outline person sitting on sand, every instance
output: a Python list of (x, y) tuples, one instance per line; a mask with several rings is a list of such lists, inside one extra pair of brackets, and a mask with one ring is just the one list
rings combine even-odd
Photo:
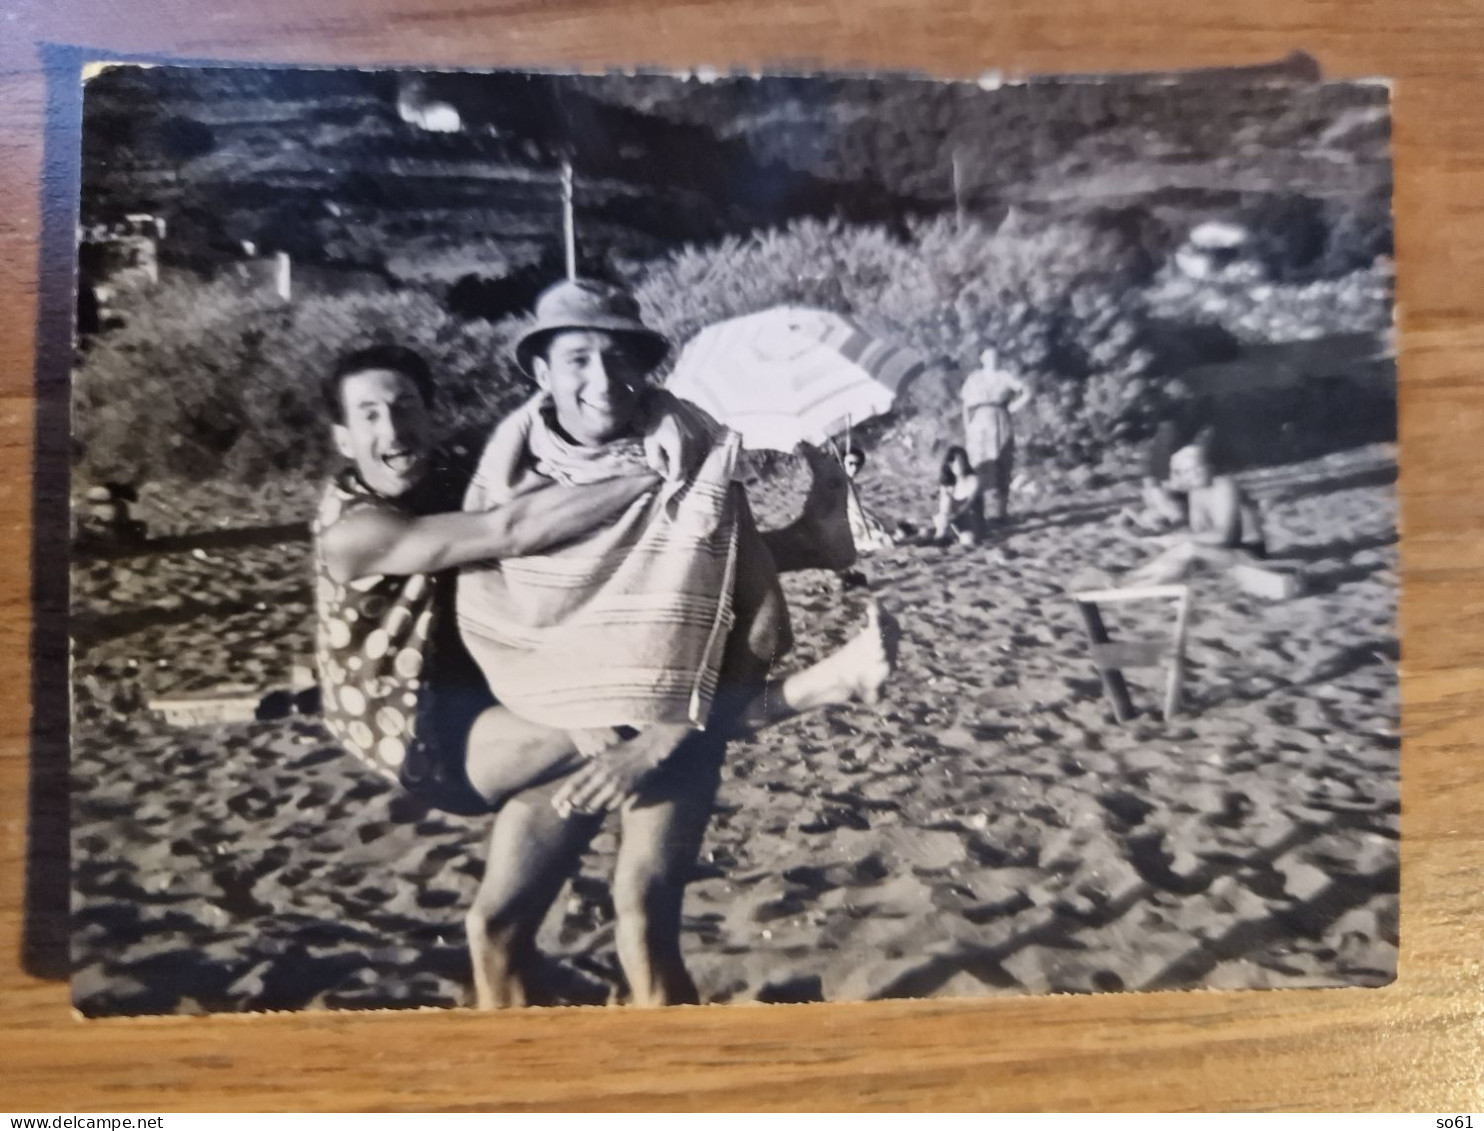
[(1171, 460), (1176, 452), (1191, 445), (1200, 445), (1213, 459), (1215, 448), (1214, 428), (1201, 422), (1204, 416), (1189, 404), (1181, 404), (1167, 411), (1160, 420), (1145, 452), (1141, 486), (1141, 508), (1125, 511), (1122, 517), (1138, 533), (1157, 534), (1184, 528), (1187, 524), (1187, 501), (1184, 493), (1171, 481)]
[(1178, 450), (1170, 459), (1170, 486), (1186, 496), (1186, 529), (1167, 538), (1173, 544), (1129, 577), (1130, 584), (1154, 584), (1177, 580), (1196, 560), (1223, 566), (1267, 557), (1262, 515), (1256, 503), (1245, 494), (1232, 476), (1215, 474), (1208, 446), (1197, 442)]
[(846, 452), (842, 463), (850, 483), (847, 496), (847, 513), (852, 539), (856, 550), (862, 553), (892, 548), (896, 543), (896, 538), (877, 517), (868, 510), (861, 501), (856, 481), (866, 462), (865, 452), (859, 446), (851, 446)]
[[(516, 344), (516, 357), (540, 391), (496, 428), (472, 481), (465, 509), (504, 506), (545, 483), (603, 482), (638, 464), (643, 422), (657, 410), (686, 418), (711, 441), (696, 469), (671, 469), (667, 480), (633, 502), (615, 522), (565, 546), (462, 572), (457, 612), (463, 639), (499, 698), (529, 722), (566, 731), (587, 760), (555, 794), (556, 808), (594, 815), (621, 803), (621, 838), (614, 885), (619, 956), (636, 1002), (663, 1004), (698, 1000), (678, 949), (682, 890), (709, 819), (725, 748), (737, 725), (758, 725), (830, 701), (875, 697), (889, 667), (876, 611), (858, 652), (871, 654), (867, 681), (812, 679), (806, 699), (770, 673), (792, 641), (774, 556), (754, 525), (745, 495), (733, 478), (741, 439), (645, 381), (669, 350), (666, 339), (642, 323), (634, 296), (619, 288), (581, 279), (555, 284), (538, 299), (535, 323)], [(526, 841), (527, 877), (542, 877), (551, 896), (573, 864), (571, 838), (558, 827), (549, 838)], [(511, 904), (531, 903), (520, 890), (522, 877), (501, 877), (490, 871), (472, 912), (500, 920)], [(511, 778), (526, 781), (574, 767), (574, 758), (507, 749)], [(508, 957), (492, 939), (489, 950), (475, 955), (492, 990), (507, 975)], [(842, 524), (839, 564), (854, 559)], [(541, 917), (524, 916), (533, 934)]]
[(983, 536), (983, 483), (972, 467), (967, 451), (962, 446), (952, 446), (947, 450), (940, 472), (938, 505), (934, 520), (933, 543), (945, 546), (956, 539), (960, 545), (977, 545)]
[[(450, 513), (465, 487), (432, 461), (432, 377), (424, 361), (409, 349), (379, 345), (345, 356), (322, 383), (335, 441), (350, 465), (327, 485), (313, 526), (316, 585), (316, 653), (326, 725), (350, 753), (434, 807), (467, 815), (499, 810), (487, 871), (504, 876), (520, 873), (529, 832), (538, 840), (566, 824), (543, 795), (509, 797), (508, 749), (534, 745), (555, 758), (577, 756), (566, 733), (531, 726), (495, 705), (482, 675), (462, 648), (452, 610), (452, 570), (470, 563), (523, 554), (566, 543), (608, 522), (661, 481), (652, 469), (582, 487), (549, 486), (487, 513)], [(884, 652), (878, 624), (778, 690), (772, 716), (868, 693), (883, 681)], [(813, 531), (840, 524), (840, 494), (812, 491), (803, 515), (793, 526), (763, 536), (788, 569), (808, 568)], [(666, 417), (652, 431), (656, 464), (682, 465), (694, 440)], [(502, 997), (479, 986), (481, 1004), (517, 1004), (528, 989), (523, 976), (501, 984)], [(522, 922), (506, 925), (512, 947), (534, 932), (535, 926)], [(482, 913), (471, 932), (471, 950), (484, 941), (490, 924)], [(540, 901), (538, 882), (524, 889)]]

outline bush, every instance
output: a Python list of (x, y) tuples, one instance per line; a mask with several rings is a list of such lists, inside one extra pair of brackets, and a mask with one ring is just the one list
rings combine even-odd
[(1160, 277), (1149, 293), (1150, 306), (1164, 319), (1187, 326), (1203, 323), (1223, 330), (1241, 343), (1255, 344), (1312, 339), (1339, 334), (1384, 332), (1391, 326), (1393, 294), (1390, 268), (1382, 263), (1338, 277), (1288, 284), (1247, 284), (1189, 279), (1173, 269)]
[(1321, 264), (1324, 276), (1333, 277), (1370, 267), (1378, 257), (1393, 255), (1393, 225), (1389, 184), (1385, 190), (1353, 200), (1345, 199), (1327, 202), (1328, 233), (1325, 251)]
[(1309, 197), (1287, 194), (1265, 196), (1248, 208), (1242, 217), (1242, 222), (1252, 235), (1250, 252), (1263, 267), (1268, 278), (1280, 282), (1290, 282), (1312, 277), (1320, 270), (1328, 236), (1328, 227), (1321, 202)]
[[(714, 322), (789, 302), (852, 315), (868, 328), (914, 349), (937, 367), (961, 374), (974, 366), (982, 349), (992, 345), (1046, 394), (1023, 437), (1032, 450), (1070, 460), (1123, 434), (1125, 418), (1147, 384), (1134, 380), (1151, 368), (1139, 287), (1152, 267), (1142, 246), (1119, 226), (1094, 220), (1053, 220), (1012, 214), (998, 229), (941, 218), (915, 223), (905, 241), (875, 227), (848, 227), (836, 221), (805, 220), (749, 239), (729, 239), (709, 248), (689, 248), (647, 268), (638, 287), (646, 318), (680, 343)], [(959, 428), (955, 407), (929, 423), (945, 441)]]
[(1389, 185), (1384, 190), (1355, 197), (1341, 197), (1322, 200), (1300, 195), (1268, 195), (1247, 209), (1240, 219), (1252, 232), (1253, 252), (1269, 279), (1277, 283), (1294, 284), (1342, 276), (1371, 266), (1378, 256), (1392, 254), (1392, 222)]
[(180, 273), (121, 299), (122, 327), (94, 340), (74, 375), (74, 454), (79, 471), (93, 481), (188, 480), (222, 477), (245, 483), (321, 473), (333, 463), (318, 381), (344, 351), (377, 341), (395, 341), (421, 351), (435, 368), (440, 394), (435, 416), (441, 437), (485, 426), (525, 395), (529, 386), (513, 372), (508, 345), (516, 323), (464, 322), (451, 317), (429, 293), (410, 289), (374, 294), (312, 297), (284, 305), (266, 290), (249, 291), (232, 282), (205, 283)]

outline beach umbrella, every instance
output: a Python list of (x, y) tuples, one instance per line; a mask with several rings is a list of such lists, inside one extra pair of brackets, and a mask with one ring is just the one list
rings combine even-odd
[(856, 423), (889, 410), (901, 385), (925, 367), (920, 357), (875, 335), (847, 317), (824, 311), (795, 307), (778, 307), (718, 323), (701, 331), (683, 349), (666, 387), (673, 393), (701, 407), (719, 421), (741, 433), (746, 447), (791, 451), (799, 441), (820, 442)]

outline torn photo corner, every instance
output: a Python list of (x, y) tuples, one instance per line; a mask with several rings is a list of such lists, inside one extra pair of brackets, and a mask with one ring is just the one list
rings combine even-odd
[(849, 1001), (1111, 991), (1377, 986), (1394, 979), (1399, 938), (1396, 431), (1389, 87), (1327, 80), (1292, 61), (1248, 73), (967, 81), (863, 75), (592, 74), (106, 65), (85, 81), (72, 429), (72, 993), (84, 1016), (404, 1007)]

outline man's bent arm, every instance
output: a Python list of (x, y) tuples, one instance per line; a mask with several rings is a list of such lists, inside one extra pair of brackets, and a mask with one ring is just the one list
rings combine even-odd
[(1203, 530), (1191, 530), (1191, 540), (1202, 545), (1222, 547), (1234, 547), (1240, 543), (1242, 530), (1241, 515), (1241, 496), (1234, 483), (1229, 480), (1215, 484), (1212, 489), (1213, 497), (1211, 503), (1210, 525)]
[(1030, 402), (1033, 395), (1032, 388), (1022, 379), (1017, 376), (1014, 380), (1015, 394), (1007, 409), (1011, 414), (1020, 413)]
[(527, 493), (492, 511), (474, 513), (454, 512), (419, 517), (405, 516), (383, 509), (365, 509), (353, 513), (331, 526), (322, 536), (322, 549), (331, 575), (341, 582), (371, 575), (401, 576), (434, 572), (478, 562), (530, 555), (551, 549), (606, 524), (659, 482), (657, 476), (646, 474), (623, 477), (584, 487), (554, 486)]

